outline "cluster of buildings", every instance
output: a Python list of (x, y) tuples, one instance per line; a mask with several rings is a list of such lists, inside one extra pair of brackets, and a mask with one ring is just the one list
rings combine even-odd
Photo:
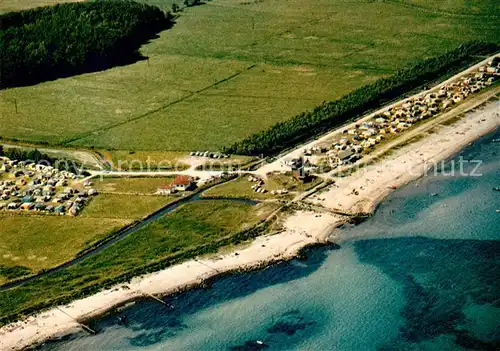
[(256, 183), (252, 185), (251, 188), (254, 192), (261, 193), (266, 193), (267, 191), (268, 190), (263, 187), (264, 186), (264, 182), (261, 178), (251, 175), (248, 176), (248, 181), (251, 182)]
[[(249, 175), (247, 179), (249, 180), (247, 181), (254, 183), (251, 187), (251, 188), (254, 192), (261, 193), (267, 193), (268, 191), (264, 186), (265, 184), (263, 179), (259, 177), (253, 175)], [(290, 192), (288, 190), (283, 188), (284, 189), (278, 189), (272, 190), (269, 192), (273, 195), (282, 195), (287, 194)]]
[[(331, 168), (356, 162), (378, 144), (390, 136), (403, 132), (418, 122), (435, 116), (445, 111), (465, 99), (470, 95), (478, 92), (488, 86), (492, 85), (500, 75), (500, 57), (481, 67), (476, 72), (462, 76), (454, 82), (442, 85), (439, 90), (408, 99), (398, 105), (394, 106), (375, 116), (369, 120), (344, 130), (338, 139), (334, 142), (304, 150), (303, 157), (306, 161), (302, 161), (299, 158), (285, 161), (285, 165), (293, 171), (299, 168), (296, 163), (315, 163), (315, 160), (326, 158), (327, 162)], [(309, 171), (314, 171), (314, 164), (309, 166)]]
[(230, 156), (226, 154), (218, 153), (220, 152), (201, 151), (194, 151), (190, 153), (190, 156), (203, 157), (216, 159), (229, 158)]
[(76, 181), (76, 175), (73, 173), (56, 169), (51, 166), (7, 159), (9, 158), (0, 157), (0, 210), (21, 211), (28, 211), (59, 214), (76, 216), (83, 208), (90, 198), (97, 195), (97, 191), (90, 187), (91, 183), (78, 184), (78, 186), (72, 186)]
[(157, 188), (156, 194), (161, 195), (168, 195), (173, 194), (179, 192), (183, 192), (195, 189), (196, 187), (196, 182), (195, 178), (185, 175), (178, 175), (171, 184), (161, 186)]

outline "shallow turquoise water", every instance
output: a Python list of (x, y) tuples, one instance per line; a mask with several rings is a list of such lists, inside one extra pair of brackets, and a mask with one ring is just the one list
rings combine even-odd
[[(216, 280), (210, 290), (197, 289), (167, 299), (176, 307), (172, 312), (156, 302), (141, 302), (94, 322), (100, 333), (92, 337), (80, 332), (62, 341), (45, 344), (42, 350), (257, 350), (265, 347), (271, 350), (426, 350), (500, 349), (500, 226), (500, 193), (491, 190), (500, 185), (500, 143), (494, 143), (500, 136), (499, 130), (460, 153), (465, 159), (481, 159), (480, 177), (449, 177), (440, 172), (410, 184), (396, 192), (380, 205), (374, 217), (358, 226), (343, 229), (345, 235), (354, 239), (336, 247), (311, 250), (306, 260), (296, 260), (251, 273), (233, 275)], [(118, 323), (118, 316), (126, 316), (126, 323)], [(452, 166), (448, 161), (445, 171)]]

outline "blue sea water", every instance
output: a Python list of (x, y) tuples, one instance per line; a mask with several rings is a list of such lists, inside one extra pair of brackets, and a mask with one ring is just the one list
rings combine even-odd
[[(500, 138), (498, 130), (464, 150), (436, 172), (397, 191), (382, 203), (373, 217), (357, 226), (344, 228), (342, 234), (351, 239), (339, 246), (309, 250), (305, 260), (295, 260), (250, 273), (230, 275), (216, 280), (210, 289), (195, 289), (179, 295), (166, 298), (176, 309), (170, 310), (157, 302), (142, 301), (91, 323), (100, 332), (93, 336), (81, 333), (41, 346), (42, 350), (363, 350), (435, 350), (500, 349), (500, 212), (500, 193), (492, 190), (500, 185), (500, 143), (493, 141)], [(480, 160), (479, 176), (453, 176), (447, 175), (460, 156), (468, 160)], [(470, 172), (476, 164), (470, 162), (464, 169)]]

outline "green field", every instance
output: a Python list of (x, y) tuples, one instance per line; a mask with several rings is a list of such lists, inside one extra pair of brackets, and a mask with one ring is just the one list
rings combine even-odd
[[(93, 187), (101, 193), (130, 194), (151, 194), (155, 193), (158, 187), (168, 185), (173, 181), (174, 177), (162, 177), (142, 178), (136, 177), (124, 178), (126, 177), (118, 178), (111, 177), (102, 179), (96, 178), (93, 179)], [(157, 198), (165, 198), (165, 196), (160, 196)]]
[(114, 186), (116, 192), (121, 194), (101, 194), (92, 199), (77, 217), (45, 215), (14, 215), (6, 213), (0, 213), (0, 218), (2, 238), (0, 245), (0, 284), (15, 277), (10, 275), (9, 270), (16, 266), (29, 268), (28, 273), (35, 273), (41, 270), (53, 267), (72, 259), (79, 252), (136, 220), (142, 218), (164, 206), (176, 198), (167, 196), (133, 195), (142, 192), (154, 192), (159, 184), (169, 183), (170, 178), (152, 178), (153, 182), (147, 178), (137, 179), (115, 179), (111, 182), (106, 178), (102, 184), (98, 181), (94, 184), (97, 189)]
[(23, 10), (35, 7), (48, 6), (53, 5), (61, 3), (77, 2), (81, 0), (2, 0), (0, 3), (0, 13), (12, 11), (16, 11)]
[[(255, 183), (248, 180), (246, 176), (242, 176), (233, 180), (214, 187), (206, 191), (202, 196), (208, 198), (212, 197), (219, 198), (243, 198), (259, 200), (272, 199), (291, 199), (296, 194), (310, 189), (318, 185), (322, 182), (322, 178), (315, 178), (305, 183), (297, 180), (289, 175), (272, 175), (267, 178), (262, 188), (266, 189), (269, 192), (263, 193), (256, 192), (251, 188)], [(275, 195), (271, 194), (270, 191), (275, 190), (281, 190), (283, 189), (289, 190), (289, 194)]]
[(84, 209), (81, 214), (82, 217), (97, 218), (130, 219), (139, 219), (144, 217), (151, 213), (157, 211), (176, 198), (164, 196), (134, 195), (103, 194), (91, 200), (91, 201)]
[(4, 272), (1, 268), (26, 267), (32, 273), (61, 264), (69, 260), (86, 247), (132, 221), (118, 218), (96, 218), (45, 216), (0, 215), (0, 220), (2, 231), (0, 247), (0, 284), (15, 277)]
[(99, 153), (111, 164), (114, 169), (121, 170), (141, 170), (145, 171), (168, 170), (175, 170), (179, 171), (190, 167), (183, 161), (189, 154), (185, 152), (165, 151), (136, 151), (114, 150), (110, 151), (104, 150), (99, 150)]
[(72, 267), (17, 288), (0, 292), (0, 325), (4, 322), (7, 315), (13, 316), (21, 311), (43, 304), (50, 304), (52, 300), (66, 297), (73, 298), (80, 295), (84, 290), (130, 272), (136, 272), (146, 265), (173, 260), (181, 254), (185, 258), (196, 256), (195, 252), (199, 246), (211, 244), (216, 248), (220, 239), (227, 238), (231, 242), (232, 235), (252, 226), (266, 218), (276, 207), (270, 204), (250, 205), (232, 201), (203, 200), (187, 204), (116, 243), (111, 247), (83, 261)]
[[(394, 72), (417, 60), (437, 55), (471, 39), (500, 42), (499, 21), (499, 6), (494, 2), (483, 0), (426, 1), (418, 0), (376, 2), (351, 2), (336, 0), (319, 0), (314, 2), (269, 0), (264, 1), (214, 0), (204, 5), (184, 9), (174, 27), (142, 47), (142, 53), (150, 59), (130, 65), (39, 84), (35, 86), (3, 90), (0, 99), (0, 136), (34, 142), (47, 142), (53, 144), (123, 150), (193, 150), (216, 149), (289, 118), (324, 101), (336, 99), (358, 87)], [(156, 0), (147, 2), (169, 7), (173, 1)]]

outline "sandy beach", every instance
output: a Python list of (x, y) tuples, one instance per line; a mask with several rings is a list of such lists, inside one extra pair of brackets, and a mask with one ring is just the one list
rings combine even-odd
[[(396, 150), (392, 149), (390, 155), (386, 156), (382, 155), (381, 160), (357, 170), (348, 176), (336, 179), (335, 185), (320, 193), (315, 194), (304, 200), (309, 202), (329, 208), (352, 213), (372, 213), (379, 202), (395, 189), (422, 176), (427, 172), (431, 171), (442, 161), (451, 157), (467, 145), (480, 137), (500, 126), (500, 101), (490, 102), (490, 103), (476, 111), (467, 113), (467, 116), (459, 120), (450, 126), (434, 123), (422, 132), (425, 137)], [(352, 192), (356, 191), (357, 195)]]
[[(5, 326), (0, 329), (0, 350), (20, 350), (34, 344), (38, 344), (50, 338), (70, 333), (81, 327), (76, 321), (100, 315), (112, 308), (138, 298), (172, 293), (176, 291), (199, 283), (204, 279), (239, 269), (253, 269), (295, 257), (301, 248), (314, 243), (324, 242), (328, 239), (334, 242), (341, 242), (346, 239), (333, 229), (346, 222), (347, 217), (327, 212), (332, 209), (355, 213), (362, 212), (369, 213), (373, 212), (377, 204), (393, 190), (423, 175), (428, 168), (439, 161), (450, 157), (476, 139), (500, 126), (500, 102), (496, 100), (471, 112), (451, 125), (440, 124), (439, 120), (429, 123), (426, 130), (418, 131), (425, 137), (379, 156), (378, 161), (357, 170), (348, 176), (336, 179), (335, 184), (311, 196), (304, 201), (323, 207), (325, 211), (299, 210), (283, 219), (283, 231), (277, 234), (258, 237), (251, 244), (232, 253), (196, 260), (191, 260), (158, 272), (134, 278), (131, 282), (122, 284), (89, 297), (75, 301), (68, 305), (56, 307), (22, 321)], [(357, 195), (353, 194), (353, 189), (357, 191)]]

